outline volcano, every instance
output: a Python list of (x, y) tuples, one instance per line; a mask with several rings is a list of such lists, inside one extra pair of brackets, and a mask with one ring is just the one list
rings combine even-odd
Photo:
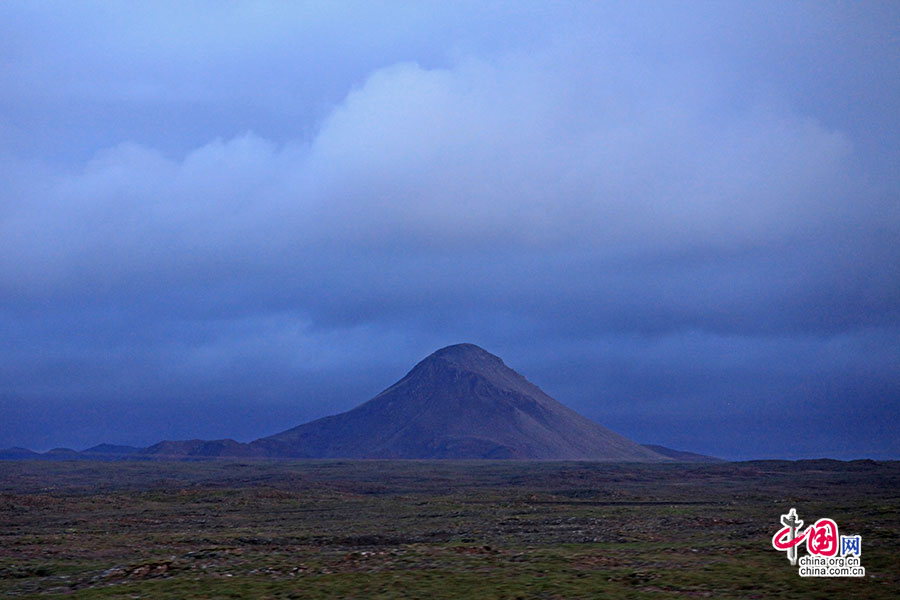
[(440, 349), (421, 361), (403, 378), (370, 400), (347, 412), (319, 419), (251, 443), (241, 453), (247, 455), (316, 458), (483, 459), (567, 459), (633, 461), (665, 461), (671, 459), (615, 433), (561, 404), (509, 367), (498, 357), (472, 344), (459, 344)]

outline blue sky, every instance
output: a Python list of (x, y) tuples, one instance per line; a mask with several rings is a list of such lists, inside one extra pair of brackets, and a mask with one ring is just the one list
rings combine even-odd
[(83, 448), (100, 442), (147, 445), (163, 439), (230, 438), (246, 441), (356, 406), (402, 377), (417, 361), (441, 346), (466, 341), (492, 351), (557, 399), (633, 439), (732, 458), (773, 457), (900, 458), (897, 430), (900, 405), (900, 79), (900, 10), (892, 2), (387, 3), (155, 2), (140, 6), (130, 3), (4, 2), (0, 15), (0, 446)]

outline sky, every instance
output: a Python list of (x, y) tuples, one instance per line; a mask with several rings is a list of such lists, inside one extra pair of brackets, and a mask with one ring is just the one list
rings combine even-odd
[(414, 364), (441, 346), (470, 341), (495, 354), (558, 400), (633, 440), (734, 459), (811, 457), (900, 459), (900, 5), (894, 2), (37, 2), (0, 2), (0, 447), (83, 449), (101, 442), (145, 446), (164, 439), (254, 439), (361, 404), (403, 376)]

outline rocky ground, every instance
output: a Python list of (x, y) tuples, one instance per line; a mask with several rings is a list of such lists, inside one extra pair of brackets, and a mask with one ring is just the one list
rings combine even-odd
[[(15, 598), (621, 598), (706, 597), (717, 598), (896, 598), (900, 593), (900, 463), (816, 461), (665, 465), (549, 462), (337, 461), (278, 462), (245, 460), (195, 462), (0, 462), (0, 596)], [(821, 517), (834, 518), (843, 534), (862, 534), (865, 579), (803, 579), (770, 544), (780, 515), (793, 506), (810, 523)]]

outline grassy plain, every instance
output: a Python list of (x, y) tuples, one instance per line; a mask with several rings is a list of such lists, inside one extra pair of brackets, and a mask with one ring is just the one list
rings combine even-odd
[[(244, 461), (190, 462), (0, 462), (0, 596), (14, 598), (298, 598), (429, 598), (728, 598), (900, 598), (900, 462), (773, 461), (723, 464), (623, 464), (562, 462)], [(780, 516), (792, 506), (808, 524), (823, 516), (836, 520), (842, 534), (862, 534), (864, 578), (803, 578), (770, 543)]]

